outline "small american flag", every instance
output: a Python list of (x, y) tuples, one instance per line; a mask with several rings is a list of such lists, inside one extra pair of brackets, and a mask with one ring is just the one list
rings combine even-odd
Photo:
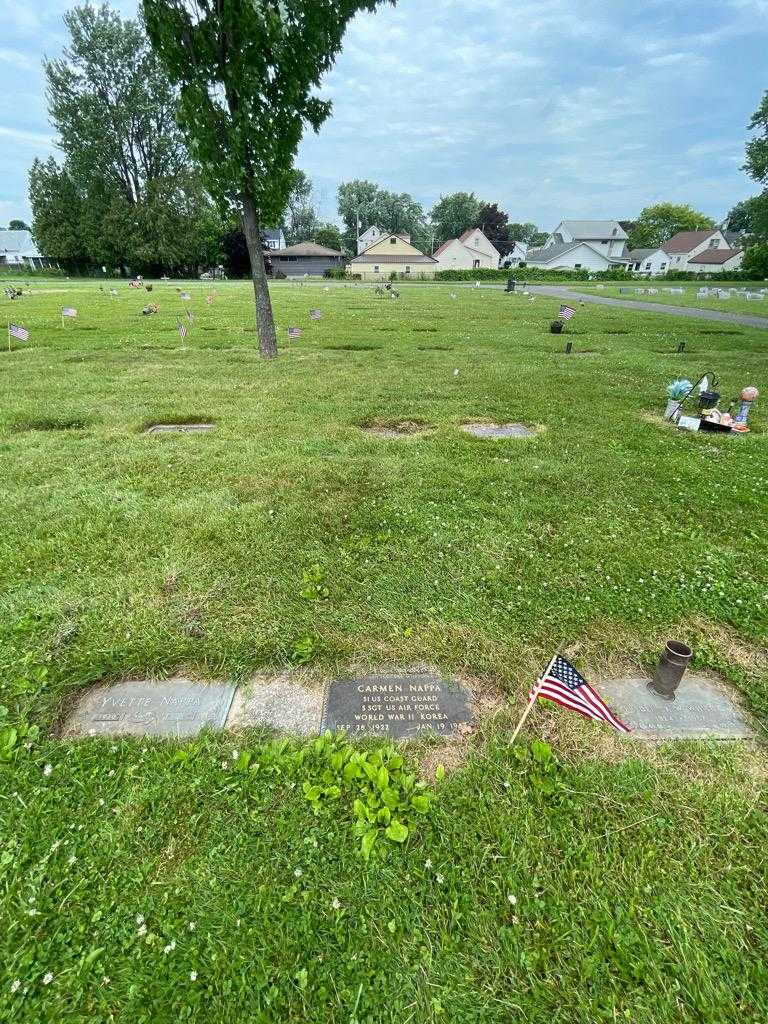
[(177, 328), (181, 338), (184, 339), (187, 337), (188, 331), (187, 327), (183, 322), (179, 321), (177, 325)]
[(212, 305), (214, 300), (214, 295), (212, 294), (208, 294), (205, 301), (208, 306)]
[(138, 288), (142, 287), (141, 283), (137, 281), (130, 281), (129, 283), (129, 287), (134, 288)]
[(631, 731), (626, 725), (616, 718), (597, 693), (568, 661), (558, 654), (550, 664), (537, 685), (529, 694), (531, 701), (536, 697), (550, 700), (568, 709), (573, 710), (586, 717), (605, 722), (621, 733), (627, 733)]
[(189, 301), (191, 300), (191, 296), (189, 292), (183, 291), (181, 292), (180, 293), (180, 299), (183, 301)]
[(561, 320), (567, 321), (571, 319), (575, 314), (575, 309), (567, 305), (562, 305), (559, 311), (558, 316)]
[(320, 309), (311, 309), (309, 313), (310, 318), (317, 321), (321, 319), (322, 313)]
[(29, 338), (29, 332), (22, 326), (14, 324), (9, 324), (8, 329), (9, 335), (16, 338), (21, 341), (27, 341)]
[(62, 317), (77, 317), (77, 309), (70, 307), (63, 307), (61, 312)]
[(300, 328), (296, 327), (289, 327), (287, 331), (289, 338), (299, 338), (302, 332)]

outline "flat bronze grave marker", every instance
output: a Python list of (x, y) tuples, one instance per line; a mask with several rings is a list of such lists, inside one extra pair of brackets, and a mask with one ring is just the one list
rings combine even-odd
[(148, 434), (160, 434), (177, 432), (188, 433), (207, 432), (213, 430), (215, 425), (211, 423), (182, 423), (178, 424), (157, 424), (150, 427), (144, 432)]
[(81, 697), (67, 718), (62, 734), (64, 738), (99, 736), (126, 735), (164, 737), (188, 737), (196, 735), (205, 725), (220, 729), (224, 726), (234, 693), (234, 685), (218, 683), (206, 684), (179, 677), (162, 681), (134, 680), (94, 688)]
[(408, 739), (431, 733), (446, 737), (460, 733), (461, 727), (471, 725), (473, 718), (468, 690), (456, 682), (429, 671), (381, 671), (355, 677), (337, 679), (328, 684), (324, 700), (321, 730), (345, 731), (350, 737), (369, 735), (394, 739)]
[(754, 733), (727, 693), (705, 677), (686, 672), (677, 690), (675, 701), (666, 701), (647, 690), (647, 677), (629, 677), (604, 681), (598, 684), (598, 689), (608, 705), (630, 728), (635, 738), (648, 740), (713, 738), (718, 739), (750, 738)]

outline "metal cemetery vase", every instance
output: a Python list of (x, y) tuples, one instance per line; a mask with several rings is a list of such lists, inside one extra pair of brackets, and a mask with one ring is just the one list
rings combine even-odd
[(681, 679), (692, 657), (692, 650), (686, 645), (678, 641), (670, 640), (666, 644), (660, 658), (652, 680), (648, 682), (647, 686), (650, 691), (668, 701), (673, 701)]
[(561, 334), (563, 329), (563, 321), (558, 320), (551, 323), (550, 328), (551, 333), (556, 334)]

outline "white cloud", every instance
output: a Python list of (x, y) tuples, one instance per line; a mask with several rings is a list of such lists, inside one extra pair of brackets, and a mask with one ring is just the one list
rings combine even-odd
[(33, 57), (20, 51), (0, 47), (0, 62), (5, 63), (25, 71), (40, 72), (41, 68), (40, 60)]
[(38, 148), (51, 149), (55, 148), (55, 136), (32, 132), (0, 125), (0, 138), (7, 138), (18, 144)]

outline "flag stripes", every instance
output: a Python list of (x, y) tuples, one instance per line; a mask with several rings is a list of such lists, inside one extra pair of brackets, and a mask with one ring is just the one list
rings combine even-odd
[(566, 659), (558, 655), (550, 665), (536, 687), (530, 692), (529, 697), (531, 701), (538, 697), (552, 701), (565, 708), (575, 711), (585, 717), (604, 722), (620, 733), (629, 733), (630, 729), (613, 714), (597, 693)]
[(21, 341), (27, 341), (29, 338), (29, 332), (22, 326), (10, 323), (9, 322), (8, 329), (9, 335), (16, 338)]
[(301, 329), (297, 327), (289, 327), (287, 331), (289, 338), (299, 338), (302, 333)]
[(178, 321), (177, 328), (181, 338), (184, 339), (187, 337), (188, 331), (187, 327), (182, 321)]
[(61, 313), (62, 317), (77, 317), (77, 309), (70, 307), (63, 307)]
[(320, 309), (311, 309), (309, 313), (310, 319), (318, 321), (322, 318), (322, 313)]
[(575, 314), (575, 309), (567, 305), (562, 305), (559, 311), (558, 316), (561, 320), (567, 321), (571, 319)]

